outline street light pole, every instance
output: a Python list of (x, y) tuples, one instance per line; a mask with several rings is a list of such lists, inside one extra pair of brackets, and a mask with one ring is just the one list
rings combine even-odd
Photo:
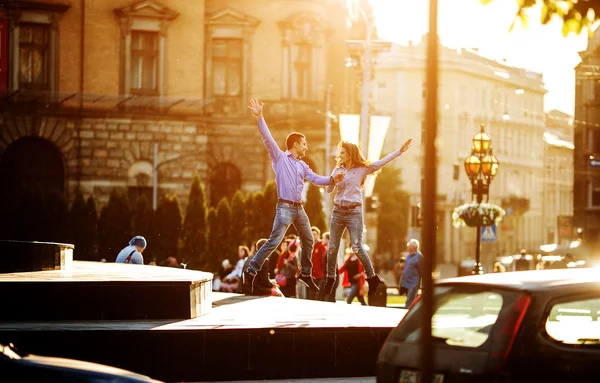
[[(325, 126), (326, 130), (325, 145), (325, 175), (329, 175), (331, 171), (330, 169), (331, 149), (331, 121), (330, 117), (331, 99), (332, 85), (330, 84), (327, 89), (326, 98), (326, 109), (325, 113), (326, 115)], [(327, 221), (329, 222), (331, 211), (330, 204), (331, 200), (330, 196), (326, 192), (325, 199), (325, 206), (327, 217)]]
[(362, 152), (366, 157), (368, 154), (369, 121), (369, 98), (371, 75), (372, 37), (372, 31), (373, 27), (370, 19), (363, 9), (358, 9), (365, 22), (366, 34), (363, 69), (363, 82), (361, 106), (361, 124), (360, 147)]
[(169, 163), (180, 160), (185, 158), (197, 156), (202, 153), (197, 152), (193, 152), (184, 154), (180, 156), (166, 160), (158, 164), (158, 143), (154, 143), (153, 148), (154, 150), (153, 157), (153, 209), (156, 210), (157, 209), (158, 177), (158, 171), (160, 167)]

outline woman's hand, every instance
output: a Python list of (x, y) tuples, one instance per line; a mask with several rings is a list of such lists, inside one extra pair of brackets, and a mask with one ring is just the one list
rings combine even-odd
[(401, 154), (408, 150), (410, 148), (412, 141), (412, 139), (408, 139), (402, 146), (400, 149), (400, 152)]

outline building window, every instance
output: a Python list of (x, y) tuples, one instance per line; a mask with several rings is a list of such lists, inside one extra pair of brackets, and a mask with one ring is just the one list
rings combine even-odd
[(128, 95), (154, 95), (158, 96), (166, 94), (166, 79), (165, 66), (168, 29), (169, 25), (179, 15), (175, 11), (155, 1), (148, 0), (139, 2), (114, 10), (121, 26), (121, 43), (124, 47), (121, 51), (120, 86), (121, 93)]
[(600, 207), (600, 180), (593, 180), (588, 183), (588, 207), (594, 207), (592, 208)]
[(301, 14), (296, 14), (278, 23), (282, 33), (282, 62), (283, 66), (282, 75), (282, 98), (313, 101), (321, 94), (319, 87), (321, 82), (320, 76), (324, 75), (325, 56), (324, 47), (326, 43), (325, 34), (325, 26), (317, 15)]
[(212, 95), (219, 96), (240, 97), (242, 88), (242, 75), (243, 41), (240, 39), (214, 39), (212, 46)]
[(205, 108), (206, 112), (213, 115), (232, 116), (245, 114), (244, 102), (250, 95), (250, 89), (252, 70), (252, 61), (250, 57), (252, 50), (252, 35), (260, 21), (233, 9), (225, 9), (216, 12), (207, 14), (205, 19), (207, 43), (205, 69), (206, 78), (210, 78), (205, 84), (206, 97), (214, 100)]
[(159, 36), (157, 32), (136, 31), (132, 31), (131, 38), (131, 85), (130, 89), (131, 93), (140, 94), (148, 94), (153, 95), (158, 94), (159, 48), (158, 44)]
[(64, 4), (53, 4), (29, 2), (26, 10), (19, 7), (19, 2), (10, 2), (4, 8), (9, 11), (8, 28), (3, 29), (3, 33), (9, 31), (7, 38), (3, 37), (1, 42), (8, 45), (8, 88), (25, 90), (46, 91), (58, 91), (59, 41), (60, 21), (59, 14), (66, 12), (71, 6)]
[(308, 44), (296, 44), (295, 47), (296, 54), (294, 66), (295, 74), (294, 88), (295, 92), (295, 98), (300, 99), (308, 99), (311, 93), (311, 78), (312, 56), (312, 46)]
[(20, 88), (27, 89), (45, 90), (49, 89), (49, 75), (48, 58), (50, 49), (49, 38), (49, 25), (39, 24), (23, 23), (20, 25), (19, 44), (19, 80)]

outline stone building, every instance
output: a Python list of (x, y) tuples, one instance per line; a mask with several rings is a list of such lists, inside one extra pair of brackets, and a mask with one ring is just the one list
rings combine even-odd
[[(37, 183), (45, 189), (58, 189), (71, 198), (76, 187), (81, 187), (85, 195), (94, 195), (101, 207), (114, 187), (126, 188), (133, 204), (143, 193), (151, 198), (155, 160), (159, 194), (175, 192), (184, 204), (193, 175), (198, 172), (206, 186), (211, 204), (239, 189), (246, 191), (261, 189), (273, 176), (269, 160), (250, 112), (246, 108), (247, 99), (254, 97), (265, 101), (265, 114), (273, 135), (283, 148), (285, 136), (292, 131), (301, 131), (307, 135), (309, 150), (306, 160), (318, 174), (324, 172), (325, 154), (324, 145), (327, 87), (332, 84), (331, 111), (336, 114), (348, 109), (343, 92), (352, 78), (345, 66), (347, 32), (344, 3), (336, 0), (265, 0), (260, 3), (236, 0), (101, 0), (45, 0), (13, 1), (4, 3), (0, 11), (0, 179), (6, 180), (0, 188), (10, 196), (19, 187)], [(334, 120), (334, 142), (338, 130)]]
[[(439, 116), (437, 141), (438, 155), (438, 190), (436, 212), (438, 225), (437, 245), (440, 263), (455, 264), (475, 256), (475, 229), (466, 227), (456, 228), (452, 226), (452, 213), (454, 208), (471, 200), (471, 185), (463, 166), (465, 158), (471, 153), (473, 136), (479, 131), (480, 124), (484, 122), (486, 131), (491, 136), (493, 152), (500, 163), (498, 174), (492, 182), (489, 196), (490, 202), (501, 206), (507, 210), (507, 216), (498, 228), (496, 242), (482, 245), (482, 261), (487, 267), (495, 256), (516, 253), (521, 247), (536, 248), (542, 244), (542, 184), (544, 143), (543, 139), (545, 115), (543, 109), (544, 88), (541, 74), (531, 72), (489, 59), (470, 49), (452, 49), (440, 45), (439, 54)], [(405, 46), (395, 45), (389, 53), (382, 54), (376, 67), (374, 97), (379, 113), (392, 116), (384, 153), (399, 147), (407, 138), (412, 137), (414, 148), (420, 148), (422, 127), (424, 121), (423, 98), (425, 80), (426, 44), (424, 40)], [(421, 197), (421, 176), (422, 150), (410, 150), (392, 165), (401, 168), (404, 189), (411, 191), (411, 199), (416, 211)], [(418, 219), (412, 219), (411, 235), (419, 236)]]
[(593, 36), (589, 39), (587, 49), (580, 53), (581, 61), (575, 69), (576, 76), (574, 130), (574, 183), (573, 187), (574, 213), (574, 225), (577, 235), (582, 241), (582, 246), (587, 254), (597, 257), (600, 253), (600, 107), (600, 73), (598, 69), (600, 65), (600, 31), (596, 30)]

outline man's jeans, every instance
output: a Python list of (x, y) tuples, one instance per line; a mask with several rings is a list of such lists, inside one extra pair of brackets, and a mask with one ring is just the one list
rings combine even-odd
[(310, 227), (310, 223), (307, 215), (302, 206), (295, 206), (291, 204), (283, 202), (278, 202), (272, 232), (268, 240), (259, 250), (250, 263), (249, 270), (254, 275), (261, 269), (264, 262), (271, 254), (273, 251), (279, 247), (290, 225), (294, 226), (300, 237), (302, 249), (300, 258), (301, 268), (301, 275), (310, 276), (312, 272), (312, 264), (311, 257), (313, 249), (314, 241)]
[(372, 263), (363, 245), (363, 215), (361, 206), (350, 209), (341, 209), (334, 206), (332, 213), (330, 224), (330, 241), (327, 256), (327, 277), (334, 278), (337, 274), (336, 266), (338, 250), (341, 238), (345, 228), (349, 229), (351, 249), (357, 255), (365, 270), (367, 278), (373, 277), (375, 273)]
[(408, 289), (405, 307), (407, 310), (415, 299), (417, 295), (419, 289), (419, 285), (417, 285), (417, 286), (409, 288)]

